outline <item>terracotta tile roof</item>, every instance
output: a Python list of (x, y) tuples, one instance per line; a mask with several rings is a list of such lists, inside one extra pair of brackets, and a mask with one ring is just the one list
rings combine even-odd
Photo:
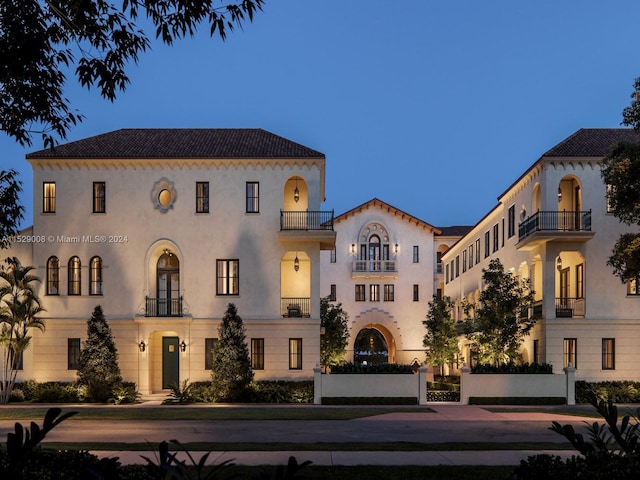
[(465, 235), (470, 232), (473, 228), (473, 226), (451, 226), (447, 227), (437, 227), (441, 232), (440, 236), (444, 236), (461, 237)]
[(606, 156), (614, 145), (620, 142), (629, 142), (640, 143), (640, 134), (631, 129), (625, 128), (603, 128), (599, 129), (581, 129), (576, 132), (543, 154), (543, 157), (602, 157)]
[(122, 129), (56, 146), (55, 149), (46, 149), (27, 154), (26, 159), (51, 158), (147, 158), (193, 158), (234, 159), (277, 158), (324, 158), (324, 154), (269, 132), (262, 129)]

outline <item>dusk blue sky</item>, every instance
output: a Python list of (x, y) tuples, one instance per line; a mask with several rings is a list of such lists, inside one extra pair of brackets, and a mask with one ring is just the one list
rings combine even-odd
[[(196, 38), (179, 41), (171, 48), (154, 41), (152, 50), (142, 55), (139, 64), (129, 66), (131, 85), (113, 104), (101, 98), (97, 92), (85, 90), (69, 77), (66, 95), (86, 118), (68, 134), (71, 141), (114, 130), (134, 127), (262, 128), (324, 153), (327, 157), (325, 210), (334, 209), (337, 215), (376, 197), (435, 226), (473, 225), (496, 204), (496, 198), (543, 153), (581, 127), (620, 127), (622, 109), (629, 104), (635, 77), (640, 76), (637, 25), (640, 14), (639, 0), (536, 0), (407, 0), (402, 2), (371, 0), (268, 0), (254, 22), (229, 35), (227, 42), (209, 38), (206, 27)], [(23, 227), (32, 224), (32, 174), (24, 154), (43, 148), (37, 135), (32, 146), (24, 149), (3, 134), (0, 138), (0, 168), (17, 168), (24, 185), (23, 202), (27, 210)]]

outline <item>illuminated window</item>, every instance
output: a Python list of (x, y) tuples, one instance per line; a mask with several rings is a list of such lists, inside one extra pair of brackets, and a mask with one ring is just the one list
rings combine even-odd
[(209, 213), (209, 182), (196, 182), (196, 213)]
[(81, 263), (79, 257), (74, 256), (69, 259), (68, 265), (68, 295), (81, 295)]
[(223, 259), (221, 260), (217, 260), (217, 282), (216, 295), (239, 295), (239, 260), (235, 259), (231, 260)]
[(289, 338), (289, 369), (296, 370), (302, 369), (302, 338)]
[(47, 264), (47, 286), (46, 291), (47, 295), (59, 295), (59, 261), (57, 257), (53, 256), (48, 259)]
[(602, 338), (602, 370), (615, 370), (615, 338)]
[(105, 182), (93, 182), (93, 213), (106, 213), (106, 187)]
[(43, 182), (43, 213), (55, 213), (56, 209), (56, 186), (55, 182)]
[(90, 266), (90, 295), (102, 295), (102, 284), (103, 286), (102, 277), (102, 262), (101, 258), (96, 256), (91, 259)]

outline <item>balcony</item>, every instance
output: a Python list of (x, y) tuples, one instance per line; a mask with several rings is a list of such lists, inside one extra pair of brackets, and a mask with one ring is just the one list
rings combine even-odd
[(311, 303), (309, 297), (281, 297), (281, 316), (285, 318), (289, 317), (290, 318), (310, 318), (310, 311)]
[(516, 247), (523, 250), (530, 250), (544, 243), (551, 241), (573, 241), (584, 242), (593, 238), (594, 234), (591, 230), (591, 210), (587, 211), (568, 211), (539, 211), (526, 219), (519, 225), (519, 235)]
[(352, 262), (352, 278), (397, 278), (397, 262), (394, 260), (356, 260)]
[(177, 298), (154, 298), (146, 296), (145, 299), (145, 308), (144, 317), (183, 317), (183, 297), (181, 296)]
[(321, 250), (332, 250), (335, 246), (336, 233), (334, 230), (334, 211), (286, 211), (280, 210), (280, 230), (278, 234), (280, 241), (285, 242), (296, 242), (319, 243)]
[(281, 211), (280, 220), (280, 231), (309, 231), (326, 230), (333, 231), (334, 211)]
[[(578, 317), (583, 318), (586, 312), (585, 305), (585, 298), (557, 297), (555, 300), (555, 318), (574, 318)], [(543, 300), (538, 300), (534, 302), (532, 312), (532, 318), (539, 320), (543, 318)]]

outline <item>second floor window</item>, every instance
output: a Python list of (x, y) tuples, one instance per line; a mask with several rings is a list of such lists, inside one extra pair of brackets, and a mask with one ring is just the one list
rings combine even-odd
[(419, 263), (419, 246), (415, 245), (417, 246), (413, 246), (413, 263)]
[(370, 301), (373, 302), (379, 302), (380, 300), (380, 295), (379, 288), (380, 286), (376, 284), (371, 284), (370, 287)]
[(358, 302), (364, 302), (365, 300), (365, 285), (363, 284), (359, 284), (355, 285), (355, 301)]
[(46, 291), (47, 295), (59, 295), (59, 261), (57, 257), (53, 256), (48, 259), (47, 264), (47, 286)]
[(81, 263), (79, 257), (74, 256), (70, 258), (68, 265), (68, 295), (81, 295)]
[(336, 284), (331, 284), (330, 287), (329, 301), (336, 301), (337, 295), (336, 288)]
[(209, 182), (196, 182), (196, 213), (209, 213)]
[(414, 284), (413, 287), (413, 300), (414, 302), (418, 302), (419, 300), (419, 286), (418, 284)]
[(509, 207), (508, 212), (508, 237), (510, 238), (515, 235), (515, 205), (513, 205)]
[(102, 262), (101, 258), (96, 256), (91, 259), (90, 266), (90, 295), (102, 295)]
[(216, 270), (217, 281), (216, 284), (216, 295), (239, 295), (239, 260), (235, 259), (222, 259), (217, 261)]
[(106, 213), (106, 186), (105, 182), (93, 182), (93, 213)]
[(630, 279), (627, 283), (627, 295), (640, 295), (640, 281), (639, 277), (631, 280)]
[(246, 182), (246, 213), (259, 213), (259, 182)]
[(43, 213), (56, 213), (56, 186), (55, 182), (43, 182)]
[(500, 225), (496, 224), (493, 227), (493, 252), (497, 251), (499, 247), (499, 226)]
[(488, 230), (484, 235), (484, 247), (485, 245), (484, 252), (484, 257), (487, 258), (490, 254), (490, 233)]
[(384, 287), (384, 301), (386, 302), (390, 302), (394, 301), (394, 285), (392, 284), (385, 284)]

